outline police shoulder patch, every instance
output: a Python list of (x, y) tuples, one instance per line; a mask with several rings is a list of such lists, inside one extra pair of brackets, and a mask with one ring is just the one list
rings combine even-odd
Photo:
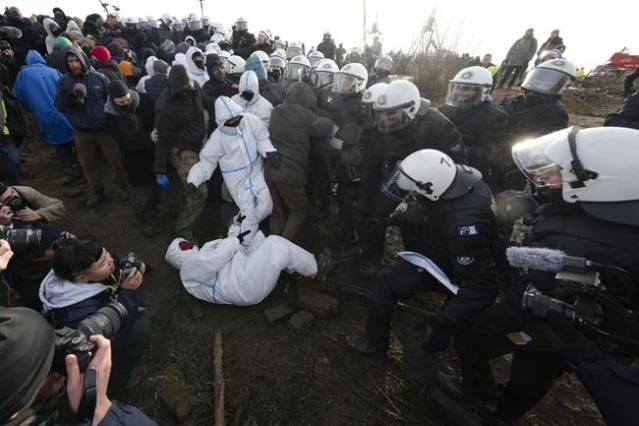
[(475, 257), (465, 256), (459, 256), (461, 257), (457, 257), (457, 263), (463, 266), (467, 266), (473, 263), (475, 259), (473, 258)]
[(461, 236), (469, 236), (478, 235), (479, 233), (476, 226), (474, 225), (467, 225), (465, 226), (459, 226), (457, 230), (458, 230), (458, 234)]

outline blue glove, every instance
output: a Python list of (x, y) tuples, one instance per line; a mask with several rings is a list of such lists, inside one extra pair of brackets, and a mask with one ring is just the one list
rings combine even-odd
[(166, 189), (169, 185), (169, 179), (167, 175), (163, 174), (157, 174), (156, 177), (156, 182), (157, 186), (163, 189)]

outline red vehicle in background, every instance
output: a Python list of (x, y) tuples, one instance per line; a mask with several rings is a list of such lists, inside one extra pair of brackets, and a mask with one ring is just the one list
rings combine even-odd
[(639, 55), (631, 55), (622, 51), (623, 52), (617, 52), (613, 54), (605, 65), (598, 65), (589, 73), (589, 77), (597, 79), (623, 78), (627, 74), (637, 68), (639, 68)]

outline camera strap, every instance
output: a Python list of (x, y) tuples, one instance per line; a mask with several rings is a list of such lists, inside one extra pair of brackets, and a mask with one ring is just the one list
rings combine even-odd
[(84, 374), (83, 393), (80, 402), (77, 413), (78, 418), (83, 421), (90, 421), (93, 417), (96, 405), (96, 394), (97, 396), (96, 387), (97, 381), (96, 370), (90, 367), (86, 369)]
[(577, 178), (577, 182), (570, 182), (571, 188), (581, 188), (585, 187), (585, 181), (597, 178), (598, 174), (590, 170), (585, 169), (577, 154), (576, 134), (582, 129), (578, 126), (572, 126), (568, 135), (568, 140), (570, 152), (572, 157), (571, 166), (571, 171)]

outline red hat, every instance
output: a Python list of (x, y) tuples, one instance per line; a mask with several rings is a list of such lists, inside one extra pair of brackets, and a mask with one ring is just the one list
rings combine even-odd
[(99, 45), (99, 46), (94, 47), (90, 52), (91, 56), (99, 61), (104, 61), (102, 62), (108, 61), (111, 59), (111, 55), (108, 49), (104, 46)]

